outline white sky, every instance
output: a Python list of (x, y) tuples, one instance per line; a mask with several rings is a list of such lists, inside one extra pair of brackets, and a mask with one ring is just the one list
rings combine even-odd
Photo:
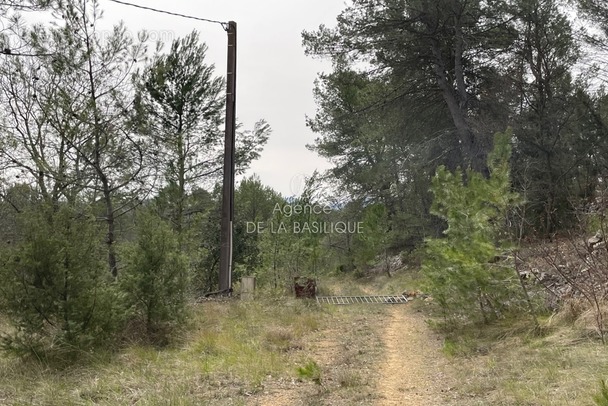
[[(237, 88), (237, 119), (250, 129), (258, 119), (265, 118), (274, 130), (260, 159), (254, 163), (247, 175), (258, 174), (264, 184), (287, 196), (300, 193), (299, 186), (302, 175), (310, 175), (316, 169), (323, 170), (329, 168), (329, 163), (306, 149), (305, 145), (313, 142), (315, 135), (305, 126), (305, 116), (315, 114), (315, 107), (312, 91), (317, 72), (330, 70), (329, 63), (306, 57), (301, 44), (301, 31), (317, 28), (321, 24), (333, 26), (337, 15), (345, 6), (344, 0), (232, 0), (228, 1), (208, 0), (125, 0), (133, 3), (175, 12), (222, 21), (232, 20), (237, 22), (238, 55)], [(221, 26), (137, 9), (104, 0), (99, 0), (104, 12), (105, 24), (117, 22), (122, 19), (134, 34), (143, 29), (149, 31), (152, 38), (162, 39), (167, 43), (196, 29), (208, 46), (208, 62), (215, 64), (217, 74), (225, 77), (226, 65), (226, 33)]]

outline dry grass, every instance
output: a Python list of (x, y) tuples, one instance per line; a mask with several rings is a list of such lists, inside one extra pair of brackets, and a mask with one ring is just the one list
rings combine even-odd
[(26, 362), (3, 355), (0, 359), (0, 405), (123, 405), (128, 404), (149, 405), (198, 405), (202, 404), (225, 405), (249, 404), (248, 400), (264, 389), (265, 382), (280, 377), (287, 379), (295, 376), (295, 365), (302, 356), (298, 351), (304, 341), (324, 324), (324, 314), (300, 301), (287, 299), (280, 302), (253, 302), (205, 303), (197, 306), (194, 312), (193, 328), (182, 338), (179, 346), (162, 350), (147, 346), (134, 346), (115, 354), (83, 354), (81, 364), (62, 369), (40, 362)]
[(377, 384), (379, 365), (383, 357), (384, 348), (381, 335), (384, 329), (384, 323), (388, 306), (380, 305), (373, 306), (354, 305), (344, 306), (324, 307), (329, 313), (330, 324), (318, 331), (307, 344), (306, 352), (308, 358), (303, 363), (314, 361), (320, 369), (320, 385), (311, 385), (299, 387), (299, 402), (293, 404), (310, 405), (330, 405), (335, 406), (368, 405), (373, 404), (377, 399)]
[(556, 322), (555, 317), (543, 321), (544, 334), (539, 336), (533, 332), (528, 321), (514, 320), (482, 329), (466, 329), (444, 342), (444, 353), (451, 359), (455, 378), (458, 383), (459, 400), (456, 404), (464, 406), (473, 405), (593, 405), (593, 396), (599, 389), (599, 380), (608, 378), (608, 351), (598, 340), (590, 338), (587, 330)]

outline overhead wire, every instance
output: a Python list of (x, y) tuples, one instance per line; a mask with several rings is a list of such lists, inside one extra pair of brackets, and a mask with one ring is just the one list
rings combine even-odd
[[(108, 0), (111, 2), (132, 7), (163, 14), (205, 22), (209, 23), (218, 24), (225, 30), (228, 31), (229, 23), (211, 19), (200, 17), (179, 13), (163, 10), (141, 5), (119, 0)], [(57, 54), (42, 54), (24, 53), (16, 52), (8, 48), (0, 49), (0, 54), (3, 55), (19, 57), (37, 57), (54, 56)]]
[(228, 30), (228, 23), (216, 20), (194, 16), (168, 11), (140, 5), (120, 0), (108, 0), (110, 1), (119, 4), (133, 7), (141, 9), (155, 12), (175, 16), (190, 19), (211, 23), (218, 24), (222, 26), (224, 30)]

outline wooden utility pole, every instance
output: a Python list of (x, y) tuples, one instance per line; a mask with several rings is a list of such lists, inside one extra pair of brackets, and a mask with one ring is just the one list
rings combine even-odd
[(227, 78), (225, 136), (224, 170), (223, 185), (221, 232), (221, 244), (219, 278), (219, 292), (229, 294), (232, 290), (232, 259), (233, 237), (235, 165), (234, 159), (235, 155), (236, 104), (236, 87), (237, 27), (236, 22), (230, 21), (227, 25), (228, 42), (227, 59)]

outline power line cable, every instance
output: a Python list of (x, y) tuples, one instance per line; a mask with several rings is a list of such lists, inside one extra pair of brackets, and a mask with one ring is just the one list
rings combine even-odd
[(169, 15), (190, 19), (211, 23), (218, 24), (222, 26), (226, 31), (228, 28), (228, 23), (226, 22), (199, 17), (183, 14), (162, 10), (140, 5), (127, 2), (119, 0), (108, 0), (110, 1), (119, 4), (133, 7), (146, 10)]

